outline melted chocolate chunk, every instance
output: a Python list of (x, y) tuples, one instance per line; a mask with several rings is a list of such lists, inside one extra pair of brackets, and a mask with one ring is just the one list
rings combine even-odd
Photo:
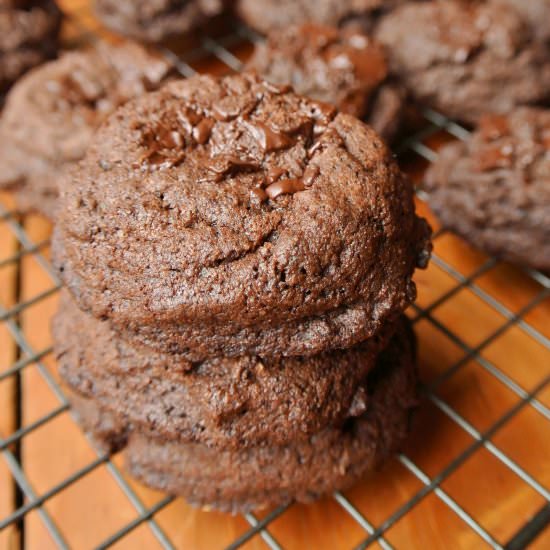
[(181, 134), (182, 128), (176, 121), (168, 119), (160, 122), (155, 125), (142, 129), (141, 141), (141, 145), (144, 149), (141, 159), (142, 164), (148, 168), (166, 168), (175, 166), (181, 162), (185, 157), (185, 136)]
[(264, 81), (263, 88), (268, 92), (278, 95), (287, 93), (293, 90), (291, 85), (285, 84), (277, 85), (272, 83), (268, 81)]
[(233, 155), (220, 155), (212, 158), (212, 161), (208, 168), (215, 176), (214, 181), (222, 181), (226, 175), (235, 175), (239, 172), (246, 170), (257, 170), (261, 168), (261, 164), (257, 160), (252, 158), (240, 157)]
[(211, 133), (215, 123), (212, 119), (204, 118), (193, 128), (193, 136), (198, 144), (203, 145), (209, 140)]
[(251, 194), (257, 199), (261, 202), (264, 202), (268, 200), (268, 196), (265, 190), (261, 188), (254, 188), (251, 190)]
[(320, 168), (316, 165), (314, 165), (310, 164), (304, 173), (303, 180), (304, 184), (306, 187), (310, 187), (313, 183), (316, 178), (320, 173)]
[(274, 199), (283, 194), (292, 194), (296, 193), (305, 189), (304, 183), (302, 179), (286, 179), (284, 180), (280, 180), (268, 186), (265, 190), (266, 194), (270, 199)]
[(281, 176), (287, 172), (287, 170), (281, 167), (275, 166), (271, 166), (268, 170), (266, 178), (269, 185), (270, 184), (271, 184), (278, 180)]
[(248, 122), (247, 125), (255, 139), (261, 144), (261, 146), (266, 153), (269, 152), (288, 148), (294, 144), (295, 140), (289, 135), (283, 132), (273, 131), (268, 125), (258, 121)]

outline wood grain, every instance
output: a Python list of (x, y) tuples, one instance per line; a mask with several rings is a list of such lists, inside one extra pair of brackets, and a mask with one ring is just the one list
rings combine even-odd
[[(11, 377), (0, 383), (0, 438), (10, 435), (16, 427), (16, 382), (15, 377)], [(13, 261), (0, 268), (0, 304), (5, 310), (11, 307), (17, 302), (17, 278), (18, 264)], [(0, 518), (4, 517), (13, 512), (15, 503), (15, 486), (6, 462), (0, 456)], [(5, 324), (0, 323), (0, 374), (12, 366), (17, 357), (17, 347)], [(18, 251), (17, 240), (6, 223), (0, 222), (0, 262), (8, 260)], [(16, 526), (11, 526), (4, 531), (0, 532), (0, 548), (16, 549), (18, 543), (18, 531)], [(0, 203), (8, 212), (14, 208), (13, 199), (4, 194), (0, 194)]]
[[(430, 308), (430, 316), (417, 320), (421, 377), (426, 384), (435, 384), (436, 394), (477, 431), (483, 432), (520, 401), (519, 394), (488, 372), (475, 358), (465, 359), (465, 347), (476, 347), (508, 320), (468, 287), (455, 292), (457, 280), (445, 270), (447, 266), (468, 277), (487, 262), (487, 257), (451, 234), (443, 233), (435, 240), (435, 252), (442, 262), (417, 275), (419, 307)], [(428, 476), (434, 477), (471, 447), (477, 450), (440, 484), (446, 495), (481, 524), (498, 543), (505, 544), (542, 505), (543, 498), (486, 449), (475, 447), (476, 441), (432, 401), (422, 401), (405, 454)], [(71, 548), (79, 550), (95, 546), (139, 515), (104, 464), (100, 466), (47, 502), (45, 507)], [(24, 439), (22, 447), (23, 466), (37, 494), (41, 494), (96, 459), (96, 453), (66, 411)], [(270, 525), (269, 531), (285, 549), (342, 549), (357, 546), (368, 534), (333, 498), (328, 498), (310, 506), (295, 505)], [(486, 543), (433, 491), (389, 528), (384, 536), (394, 547), (412, 549), (482, 548)], [(245, 518), (194, 510), (179, 498), (155, 516), (156, 522), (177, 548), (195, 550), (222, 548), (248, 529)], [(378, 527), (422, 490), (423, 483), (396, 458), (345, 494), (370, 523)], [(494, 435), (494, 444), (545, 487), (550, 488), (550, 423), (528, 405)], [(550, 353), (519, 327), (511, 327), (480, 351), (482, 357), (525, 391), (530, 391), (550, 374)], [(502, 303), (511, 313), (517, 313), (541, 293), (542, 287), (520, 269), (499, 263), (474, 281), (478, 289)], [(59, 402), (36, 366), (31, 366), (22, 373), (23, 425), (29, 424), (59, 407)], [(56, 307), (55, 295), (27, 309), (20, 317), (26, 339), (37, 352), (50, 346), (49, 321)], [(53, 285), (48, 274), (32, 254), (21, 263), (21, 300), (30, 299)], [(30, 550), (55, 548), (36, 510), (25, 518), (25, 546)], [(83, 27), (97, 33), (101, 27), (87, 11), (87, 0), (63, 0), (64, 9), (77, 13), (80, 23), (65, 30), (68, 40), (78, 35)], [(145, 523), (115, 544), (116, 549), (144, 549), (161, 548), (149, 525)], [(524, 318), (544, 336), (550, 337), (550, 299), (528, 310)], [(0, 387), (0, 431), (10, 433), (13, 429), (13, 388), (3, 383)], [(30, 239), (36, 243), (50, 235), (50, 225), (38, 216), (27, 216), (24, 225)], [(0, 517), (12, 510), (12, 483), (0, 464)], [(15, 286), (12, 271), (0, 269), (0, 295), (3, 305), (13, 303)], [(15, 349), (0, 323), (0, 369), (8, 367), (14, 358)], [(164, 496), (125, 478), (147, 508)], [(17, 243), (0, 227), (0, 258), (11, 253)], [(248, 549), (266, 549), (266, 543), (257, 535), (244, 546)], [(216, 73), (227, 69), (218, 62), (194, 67)], [(544, 532), (533, 547), (549, 548), (550, 532)], [(419, 209), (437, 229), (438, 224), (424, 203), (418, 202)], [(55, 366), (50, 354), (42, 363), (55, 378)], [(417, 163), (409, 167), (416, 180), (421, 179), (422, 165)], [(440, 382), (442, 373), (462, 362), (453, 376)], [(550, 387), (540, 393), (540, 401), (550, 406)], [(13, 535), (9, 530), (0, 534), (0, 549)], [(250, 48), (235, 48), (237, 56), (247, 56)], [(120, 455), (113, 462), (122, 468)]]

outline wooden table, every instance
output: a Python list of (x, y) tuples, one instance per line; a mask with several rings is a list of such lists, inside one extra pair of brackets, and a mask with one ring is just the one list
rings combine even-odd
[[(525, 271), (490, 259), (448, 232), (439, 232), (435, 240), (435, 257), (427, 271), (416, 274), (419, 309), (410, 309), (420, 341), (420, 365), (423, 382), (434, 391), (422, 401), (405, 454), (391, 460), (375, 475), (370, 476), (340, 498), (327, 498), (311, 506), (294, 505), (268, 525), (269, 533), (285, 549), (337, 549), (354, 547), (367, 537), (369, 529), (383, 526), (383, 542), (398, 548), (479, 548), (487, 545), (484, 536), (504, 545), (543, 508), (550, 485), (550, 350), (550, 297), (543, 285)], [(30, 349), (42, 356), (0, 382), (0, 437), (4, 439), (17, 430), (39, 425), (6, 449), (0, 462), (0, 521), (26, 502), (13, 480), (13, 461), (19, 461), (35, 496), (43, 495), (77, 472), (80, 478), (25, 515), (24, 520), (0, 532), (0, 549), (16, 549), (21, 543), (30, 550), (45, 550), (56, 547), (43, 519), (50, 518), (69, 547), (77, 549), (93, 548), (140, 515), (127, 493), (131, 490), (144, 510), (163, 502), (165, 495), (146, 489), (124, 475), (125, 485), (118, 484), (112, 474), (121, 467), (121, 457), (101, 461), (43, 374), (58, 380), (50, 348), (49, 321), (58, 301), (53, 281), (41, 259), (48, 258), (51, 227), (47, 221), (35, 215), (12, 217), (13, 199), (7, 194), (0, 194), (0, 238), (0, 375), (28, 356)], [(178, 498), (154, 514), (155, 525), (144, 522), (113, 546), (132, 550), (161, 548), (153, 529), (165, 534), (177, 549), (208, 549), (225, 547), (251, 527), (246, 518), (195, 510)], [(90, 15), (85, 2), (65, 0), (63, 9), (76, 15), (79, 25), (69, 24), (65, 32), (69, 42), (82, 34), (82, 27), (110, 38)], [(228, 70), (219, 58), (193, 67), (214, 72)], [(533, 544), (533, 548), (550, 548), (550, 531), (547, 527)], [(417, 159), (406, 165), (412, 176), (420, 181), (424, 164)], [(267, 547), (261, 536), (255, 536), (243, 546), (251, 550)], [(440, 132), (426, 142), (434, 150), (446, 137)], [(242, 59), (251, 47), (236, 45), (230, 52)], [(438, 231), (438, 223), (420, 200), (419, 208)], [(25, 341), (17, 344), (12, 332), (18, 323)], [(345, 508), (350, 502), (363, 517), (357, 521)], [(9, 309), (28, 300), (31, 304), (12, 315)]]

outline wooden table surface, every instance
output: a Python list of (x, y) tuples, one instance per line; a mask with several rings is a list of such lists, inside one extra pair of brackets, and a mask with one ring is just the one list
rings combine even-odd
[[(344, 494), (375, 528), (416, 495), (418, 502), (383, 533), (385, 541), (396, 548), (482, 548), (488, 544), (467, 524), (472, 517), (494, 541), (504, 545), (545, 505), (544, 490), (550, 490), (550, 367), (550, 350), (542, 344), (550, 337), (550, 298), (541, 285), (525, 271), (491, 260), (453, 235), (441, 231), (435, 241), (435, 258), (427, 271), (417, 273), (418, 305), (425, 313), (411, 310), (419, 340), (421, 376), (426, 385), (433, 385), (433, 396), (422, 401), (405, 454), (391, 460), (379, 471)], [(50, 224), (37, 215), (0, 221), (0, 306), (5, 310), (44, 294), (48, 295), (9, 319), (19, 323), (28, 346), (45, 354), (39, 365), (36, 361), (0, 383), (0, 438), (5, 438), (19, 428), (27, 426), (59, 408), (61, 403), (39, 369), (45, 369), (58, 380), (50, 348), (49, 321), (58, 301), (51, 278), (40, 259), (49, 255)], [(112, 474), (106, 462), (45, 502), (42, 510), (51, 517), (69, 546), (76, 549), (93, 548), (139, 515)], [(35, 495), (41, 495), (98, 457), (68, 412), (64, 410), (8, 448), (12, 457), (18, 457)], [(284, 549), (330, 549), (353, 548), (369, 534), (333, 497), (309, 506), (293, 505), (269, 526), (269, 531)], [(176, 548), (199, 550), (225, 547), (251, 527), (245, 518), (195, 510), (178, 498), (155, 515), (155, 520)], [(37, 509), (32, 510), (19, 525), (0, 531), (0, 549), (14, 549), (45, 550), (56, 547)], [(0, 521), (25, 502), (16, 492), (6, 451), (0, 459)], [(25, 355), (10, 332), (10, 324), (2, 321), (0, 325), (0, 375)], [(161, 547), (149, 525), (144, 523), (114, 545), (119, 549), (152, 549)], [(93, 32), (100, 32), (97, 24), (87, 12), (85, 2), (65, 0), (64, 9), (78, 14), (80, 23)], [(165, 497), (125, 478), (147, 508)], [(30, 243), (40, 245), (29, 253), (14, 233), (14, 222), (20, 222)], [(537, 491), (504, 462), (509, 459), (541, 485)], [(426, 484), (450, 466), (451, 474), (443, 477), (435, 490), (421, 492)], [(550, 532), (548, 528), (534, 541), (532, 548), (550, 548)], [(249, 549), (267, 548), (261, 537), (256, 535), (243, 547)], [(12, 196), (0, 193), (0, 203), (6, 212), (13, 209)], [(437, 230), (439, 225), (421, 201), (419, 208)], [(414, 178), (421, 178), (422, 167), (418, 162), (408, 166)], [(225, 67), (218, 61), (198, 68), (218, 72)], [(73, 25), (65, 30), (69, 41), (82, 31)], [(476, 436), (489, 432), (489, 444), (477, 444)], [(522, 396), (535, 391), (535, 402), (523, 403)], [(494, 424), (511, 411), (510, 418), (494, 431)], [(238, 48), (231, 51), (241, 58), (250, 48)], [(436, 148), (443, 138), (437, 135), (429, 145)], [(113, 457), (114, 465), (122, 467), (121, 456)], [(7, 261), (15, 254), (21, 255), (19, 261)]]

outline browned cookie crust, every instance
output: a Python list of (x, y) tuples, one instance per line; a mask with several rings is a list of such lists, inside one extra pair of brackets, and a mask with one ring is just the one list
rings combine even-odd
[(290, 26), (310, 23), (335, 26), (344, 25), (349, 23), (367, 28), (371, 26), (373, 16), (390, 9), (408, 0), (236, 0), (236, 11), (248, 25), (265, 34), (278, 29), (285, 29)]
[(209, 18), (222, 13), (227, 0), (94, 0), (96, 15), (111, 29), (122, 34), (147, 42), (157, 42), (170, 36), (184, 34), (193, 30), (205, 23)]
[(0, 2), (0, 94), (4, 92), (26, 71), (53, 57), (57, 51), (57, 37), (61, 20), (61, 14), (53, 0), (38, 0), (23, 2)]
[(451, 0), (407, 4), (398, 8), (383, 19), (376, 32), (376, 38), (387, 47), (391, 66), (394, 73), (400, 77), (411, 93), (420, 103), (430, 106), (455, 119), (474, 124), (485, 112), (506, 112), (519, 105), (538, 104), (550, 100), (550, 51), (544, 43), (535, 40), (529, 27), (515, 9), (495, 2), (466, 2)]
[(59, 182), (66, 170), (82, 158), (94, 132), (100, 124), (116, 107), (135, 95), (157, 88), (170, 71), (169, 62), (132, 43), (117, 47), (100, 44), (95, 48), (80, 52), (66, 53), (58, 60), (50, 62), (26, 75), (10, 92), (0, 123), (0, 188), (9, 187), (17, 190), (19, 208), (37, 210), (53, 219), (57, 200)]
[(293, 499), (307, 503), (324, 494), (349, 487), (389, 455), (397, 450), (407, 435), (411, 410), (416, 402), (416, 378), (414, 354), (414, 338), (409, 328), (398, 331), (386, 350), (379, 357), (376, 369), (370, 374), (367, 383), (367, 409), (362, 416), (350, 420), (341, 428), (328, 429), (303, 441), (283, 446), (259, 446), (236, 451), (228, 449), (213, 449), (198, 443), (168, 442), (146, 436), (130, 428), (109, 410), (100, 410), (92, 401), (79, 398), (74, 403), (84, 425), (105, 446), (117, 449), (126, 442), (126, 465), (132, 474), (152, 487), (183, 496), (193, 505), (214, 507), (225, 511), (240, 512), (286, 503)]
[(123, 106), (102, 126), (65, 192), (54, 244), (57, 267), (80, 306), (98, 317), (108, 317), (119, 331), (157, 349), (181, 354), (194, 361), (221, 355), (312, 355), (330, 349), (348, 347), (371, 336), (386, 322), (396, 317), (416, 297), (412, 275), (416, 264), (425, 264), (429, 253), (429, 232), (425, 221), (415, 217), (412, 187), (399, 170), (391, 154), (372, 129), (349, 115), (338, 114), (333, 108), (272, 86), (251, 75), (237, 75), (223, 78), (200, 76), (169, 84), (157, 93), (147, 94)]
[(404, 94), (396, 85), (388, 82), (388, 67), (383, 49), (362, 32), (351, 28), (341, 29), (308, 23), (303, 25), (289, 27), (269, 34), (266, 41), (258, 43), (253, 56), (244, 69), (256, 72), (275, 85), (290, 84), (297, 93), (325, 102), (333, 104), (341, 111), (365, 119), (384, 139), (390, 139), (398, 128), (404, 105)]
[[(348, 350), (322, 354), (309, 358), (260, 359), (254, 356), (242, 356), (234, 359), (218, 358), (193, 364), (178, 357), (133, 346), (117, 338), (106, 322), (99, 321), (80, 311), (68, 296), (64, 295), (60, 309), (53, 323), (53, 332), (61, 375), (73, 390), (115, 411), (133, 424), (162, 438), (195, 441), (226, 448), (247, 446), (266, 441), (277, 445), (304, 438), (331, 425), (340, 425), (345, 419), (363, 414), (366, 403), (365, 376), (375, 366), (376, 357), (397, 329), (394, 325), (385, 328), (381, 334)], [(403, 320), (396, 325), (402, 328)]]
[(545, 41), (550, 41), (550, 0), (495, 0), (495, 1), (512, 6), (522, 15), (529, 24), (538, 39)]
[(477, 246), (501, 258), (550, 272), (550, 110), (518, 108), (507, 116), (494, 115), (483, 118), (478, 129), (467, 142), (452, 143), (444, 148), (426, 176), (426, 185), (430, 195), (430, 204), (444, 224)]

